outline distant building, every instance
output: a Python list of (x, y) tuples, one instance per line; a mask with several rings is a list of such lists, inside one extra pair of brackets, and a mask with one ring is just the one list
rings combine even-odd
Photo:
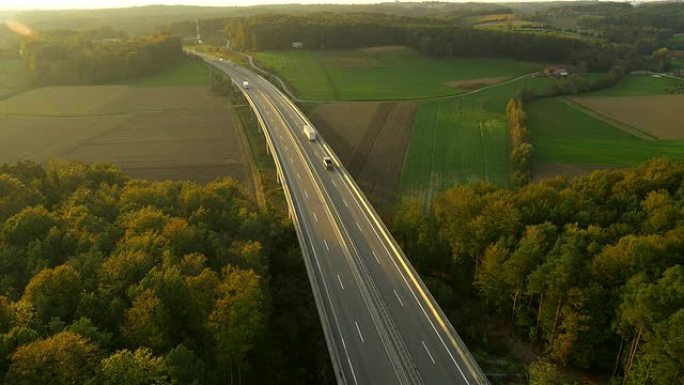
[(292, 48), (299, 49), (303, 48), (304, 44), (303, 42), (292, 42), (291, 44)]
[(550, 65), (544, 68), (544, 74), (551, 77), (567, 77), (569, 74), (567, 69), (566, 66), (562, 65)]

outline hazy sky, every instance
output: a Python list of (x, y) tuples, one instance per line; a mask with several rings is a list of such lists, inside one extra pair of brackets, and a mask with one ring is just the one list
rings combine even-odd
[[(108, 8), (125, 7), (156, 4), (161, 4), (172, 5), (176, 4), (191, 5), (206, 5), (223, 6), (246, 5), (263, 4), (286, 3), (342, 3), (346, 4), (363, 3), (375, 3), (389, 0), (0, 0), (0, 9), (10, 10), (29, 9), (67, 9), (90, 8)], [(504, 1), (506, 0), (477, 0), (487, 2)], [(464, 1), (474, 1), (472, 0), (461, 0)]]

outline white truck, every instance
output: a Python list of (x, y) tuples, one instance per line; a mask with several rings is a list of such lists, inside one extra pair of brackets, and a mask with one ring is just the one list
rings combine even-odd
[(242, 84), (244, 89), (249, 89), (249, 82), (247, 81), (243, 81)]
[(316, 140), (316, 131), (310, 125), (306, 124), (303, 127), (303, 131), (305, 136), (306, 136), (309, 141), (313, 141)]

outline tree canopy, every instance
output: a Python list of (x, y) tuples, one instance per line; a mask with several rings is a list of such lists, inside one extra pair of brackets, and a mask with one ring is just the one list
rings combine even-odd
[[(682, 337), (684, 296), (684, 163), (658, 159), (633, 169), (603, 170), (573, 179), (560, 177), (526, 185), (512, 192), (482, 183), (454, 187), (436, 196), (429, 211), (420, 217), (409, 207), (401, 210), (395, 222), (398, 228), (412, 227), (420, 232), (409, 237), (397, 233), (424, 276), (451, 282), (468, 281), (482, 301), (501, 319), (508, 319), (521, 336), (542, 346), (547, 356), (561, 366), (612, 371), (618, 362), (618, 374), (628, 384), (680, 384), (684, 378), (684, 341)], [(557, 374), (549, 362), (538, 362), (531, 370), (536, 383), (546, 383)], [(444, 246), (424, 251), (419, 247), (422, 238)]]
[[(271, 383), (281, 378), (294, 383), (324, 383), (328, 362), (320, 331), (306, 275), (291, 225), (286, 219), (262, 212), (233, 179), (221, 179), (202, 185), (189, 182), (152, 182), (130, 179), (116, 168), (105, 164), (51, 163), (44, 167), (27, 162), (0, 166), (0, 360), (0, 377), (7, 384), (222, 384), (232, 377), (254, 383)], [(303, 342), (302, 347), (287, 344), (292, 337)], [(300, 324), (299, 331), (290, 327), (291, 323)]]

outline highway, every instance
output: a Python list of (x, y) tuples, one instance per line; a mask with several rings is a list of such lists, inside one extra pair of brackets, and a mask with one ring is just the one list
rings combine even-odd
[[(301, 127), (310, 122), (283, 93), (263, 78), (240, 66), (202, 54), (205, 61), (228, 74), (243, 91), (264, 131), (269, 149), (274, 158), (290, 209), (290, 214), (297, 232), (333, 366), (339, 384), (469, 384), (489, 384), (481, 370), (377, 214), (332, 150), (320, 135), (312, 142), (305, 137)], [(326, 155), (333, 159), (336, 166), (328, 170), (322, 161)], [(242, 88), (243, 81), (249, 82), (249, 88)]]

